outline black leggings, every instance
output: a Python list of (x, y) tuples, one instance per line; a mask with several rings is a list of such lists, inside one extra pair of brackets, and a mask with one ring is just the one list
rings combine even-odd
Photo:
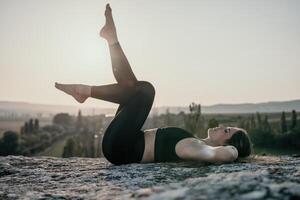
[(107, 160), (116, 165), (134, 163), (140, 163), (144, 152), (145, 143), (144, 138), (144, 133), (141, 129), (151, 109), (155, 95), (155, 89), (152, 84), (146, 81), (138, 81), (132, 72), (128, 62), (119, 44), (110, 47), (110, 51), (112, 58), (113, 73), (118, 83), (99, 86), (92, 86), (91, 95), (92, 97), (120, 104), (114, 118), (106, 129), (102, 142), (102, 151)]

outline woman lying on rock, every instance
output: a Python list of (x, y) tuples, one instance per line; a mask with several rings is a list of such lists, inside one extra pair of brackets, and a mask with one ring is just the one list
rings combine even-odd
[(108, 3), (105, 11), (106, 23), (100, 32), (100, 36), (107, 40), (109, 47), (111, 58), (113, 73), (117, 83), (98, 86), (92, 86), (80, 84), (63, 84), (55, 83), (55, 87), (74, 97), (78, 102), (82, 103), (89, 97), (95, 98), (119, 104), (116, 114), (105, 132), (102, 143), (102, 151), (107, 160), (116, 165), (132, 163), (167, 162), (186, 161), (196, 161), (214, 163), (223, 163), (235, 161), (239, 157), (245, 157), (251, 154), (251, 143), (245, 130), (240, 128), (219, 126), (219, 127), (208, 129), (208, 136), (204, 139), (197, 138), (182, 128), (174, 127), (155, 128), (142, 131), (141, 129), (151, 109), (155, 94), (155, 88), (150, 82), (137, 80), (123, 51), (118, 40), (116, 30), (112, 16), (112, 11)]

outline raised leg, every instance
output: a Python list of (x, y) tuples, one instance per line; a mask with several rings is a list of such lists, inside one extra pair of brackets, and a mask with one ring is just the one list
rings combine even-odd
[(116, 80), (119, 83), (126, 86), (132, 86), (138, 81), (134, 74), (128, 61), (120, 45), (120, 43), (115, 43), (117, 44), (109, 45), (109, 46), (111, 58), (113, 73)]
[(108, 43), (111, 57), (112, 69), (115, 78), (118, 83), (122, 85), (129, 86), (133, 86), (137, 80), (125, 55), (122, 49), (118, 40), (115, 26), (112, 15), (112, 11), (108, 3), (106, 6), (105, 15), (106, 19), (106, 23), (100, 32), (100, 36), (106, 39)]
[(92, 86), (80, 84), (64, 84), (56, 83), (55, 86), (57, 89), (61, 90), (70, 95), (74, 97), (77, 101), (81, 103), (86, 100), (86, 98), (90, 97), (119, 104), (122, 105), (126, 103), (131, 96), (139, 90), (144, 81), (137, 81), (134, 86), (125, 86), (121, 84), (117, 83), (98, 86)]
[(151, 109), (155, 95), (155, 90), (151, 83), (144, 81), (139, 81), (137, 87), (138, 89), (135, 94), (130, 97), (120, 110), (118, 114), (114, 118), (109, 125), (106, 130), (102, 142), (102, 150), (104, 155), (108, 160), (114, 164), (118, 164), (139, 163), (142, 158), (144, 150), (144, 134), (141, 129)]
[(124, 104), (129, 97), (134, 93), (136, 88), (135, 86), (138, 85), (138, 81), (134, 74), (128, 61), (118, 41), (116, 30), (112, 16), (112, 12), (108, 3), (105, 11), (106, 23), (100, 32), (100, 36), (106, 39), (108, 43), (110, 52), (113, 72), (115, 78), (118, 84), (114, 84), (98, 86), (92, 86), (80, 84), (63, 84), (55, 83), (55, 87), (74, 97), (79, 103), (83, 103), (88, 97), (93, 97), (99, 99), (116, 103), (120, 104), (117, 113), (121, 110)]
[(125, 86), (121, 84), (118, 83), (114, 84), (110, 84), (98, 86), (92, 86), (91, 89), (91, 97), (102, 100), (123, 105), (139, 90), (140, 90), (140, 86), (143, 81), (140, 81), (136, 82), (135, 86)]

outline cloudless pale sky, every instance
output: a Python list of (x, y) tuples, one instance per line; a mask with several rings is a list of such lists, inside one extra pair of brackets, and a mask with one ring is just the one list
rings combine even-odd
[[(106, 41), (98, 36), (99, 31), (105, 22), (104, 12), (106, 2), (111, 5), (120, 43), (138, 79), (152, 82), (156, 89), (155, 106), (186, 106), (193, 102), (209, 105), (219, 103), (238, 103), (288, 100), (300, 98), (299, 86), (300, 62), (300, 1), (282, 0), (219, 0), (191, 0), (185, 1), (177, 0), (114, 0), (108, 1), (92, 0), (0, 0), (0, 100), (29, 102), (47, 104), (79, 105), (72, 97), (54, 88), (54, 82), (96, 85), (115, 83), (111, 67), (110, 57)], [(89, 98), (83, 106), (113, 107), (118, 105)]]

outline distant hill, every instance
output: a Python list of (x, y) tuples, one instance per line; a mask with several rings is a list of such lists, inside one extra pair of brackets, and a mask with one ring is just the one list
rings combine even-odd
[[(84, 115), (103, 114), (115, 114), (116, 108), (92, 108), (76, 106), (55, 105), (37, 104), (22, 102), (0, 101), (0, 117), (6, 116), (10, 116), (14, 117), (14, 115), (19, 116), (52, 116), (57, 113), (62, 112), (66, 112), (72, 115), (77, 115), (79, 109), (81, 109)], [(202, 106), (202, 113), (246, 113), (265, 112), (269, 113), (274, 112), (290, 111), (294, 109), (297, 111), (300, 111), (300, 100), (292, 100), (290, 101), (283, 101), (279, 102), (273, 101), (274, 102), (254, 103), (232, 104), (219, 104), (208, 106)], [(160, 114), (165, 113), (168, 108), (170, 113), (189, 112), (189, 107), (178, 107), (174, 106), (170, 107), (165, 106), (163, 107), (156, 107), (152, 109), (150, 114)]]
[(291, 111), (293, 110), (300, 111), (300, 100), (293, 100), (289, 101), (276, 101), (261, 103), (255, 103), (234, 104), (218, 104), (216, 105), (203, 107), (203, 112), (206, 113), (249, 113), (260, 112), (269, 113), (274, 112)]
[[(231, 104), (217, 104), (209, 106), (206, 106), (202, 105), (202, 113), (225, 113), (253, 113), (257, 112), (266, 113), (270, 113), (286, 111), (291, 111), (293, 110), (300, 111), (300, 100), (293, 100), (289, 101), (276, 101), (260, 103), (253, 103)], [(178, 113), (182, 111), (185, 112), (189, 112), (189, 108), (187, 107), (159, 107), (155, 109), (157, 113), (165, 113), (168, 108), (170, 113)]]

